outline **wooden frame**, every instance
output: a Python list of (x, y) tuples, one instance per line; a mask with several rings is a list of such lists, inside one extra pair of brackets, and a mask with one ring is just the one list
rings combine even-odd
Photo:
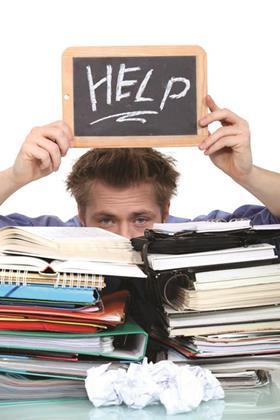
[[(71, 128), (74, 134), (74, 115), (73, 92), (73, 57), (126, 57), (187, 56), (196, 56), (196, 84), (197, 114), (198, 119), (207, 114), (207, 107), (205, 101), (207, 90), (206, 52), (200, 47), (196, 46), (177, 45), (179, 46), (131, 46), (79, 47), (71, 47), (65, 50), (62, 57), (62, 87), (63, 109), (63, 119)], [(74, 137), (74, 147), (159, 147), (192, 146), (199, 144), (208, 134), (208, 128), (202, 128), (198, 126), (197, 135), (171, 135), (149, 136), (88, 136)]]

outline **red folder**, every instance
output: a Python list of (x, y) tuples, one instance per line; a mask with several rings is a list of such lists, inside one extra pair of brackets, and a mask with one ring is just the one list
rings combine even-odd
[(74, 310), (51, 308), (37, 306), (11, 305), (0, 305), (0, 317), (15, 317), (34, 318), (47, 321), (62, 321), (62, 320), (73, 323), (78, 322), (88, 323), (102, 325), (115, 326), (121, 324), (125, 321), (126, 308), (129, 298), (129, 292), (126, 290), (122, 290), (104, 296), (102, 299), (103, 303), (103, 309), (96, 312), (91, 312), (89, 306)]
[(31, 320), (27, 321), (0, 321), (0, 330), (7, 330), (30, 331), (38, 331), (53, 332), (76, 333), (94, 333), (100, 330), (99, 328), (95, 327), (81, 325), (58, 323), (54, 323), (51, 321), (35, 321)]

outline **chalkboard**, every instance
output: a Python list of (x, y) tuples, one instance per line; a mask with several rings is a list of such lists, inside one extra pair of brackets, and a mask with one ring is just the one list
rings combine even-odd
[(207, 129), (200, 128), (197, 122), (207, 111), (204, 101), (206, 94), (206, 53), (198, 46), (151, 46), (149, 47), (84, 47), (68, 48), (63, 55), (62, 67), (63, 83), (63, 100), (64, 120), (72, 127), (76, 147), (122, 147), (181, 146), (198, 144), (207, 134)]

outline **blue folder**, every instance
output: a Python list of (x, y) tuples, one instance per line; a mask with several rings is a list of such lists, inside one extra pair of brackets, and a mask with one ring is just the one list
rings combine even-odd
[(2, 284), (0, 287), (0, 299), (7, 300), (5, 299), (14, 300), (18, 299), (27, 300), (49, 301), (72, 302), (84, 304), (91, 304), (95, 303), (100, 299), (98, 290), (95, 288), (81, 288), (73, 287), (75, 288), (65, 287), (58, 287), (43, 285), (16, 285)]

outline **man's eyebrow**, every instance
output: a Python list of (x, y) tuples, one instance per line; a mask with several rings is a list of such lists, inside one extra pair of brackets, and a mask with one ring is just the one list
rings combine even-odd
[(116, 217), (116, 215), (108, 212), (98, 212), (96, 213), (95, 213), (91, 216), (96, 217)]
[[(151, 216), (151, 217), (155, 215), (154, 212), (147, 210), (139, 210), (141, 211), (133, 212), (130, 215), (130, 216), (135, 217), (139, 216), (143, 216), (148, 215), (146, 216)], [(96, 213), (95, 213), (91, 216), (96, 217), (110, 217), (114, 218), (115, 217), (119, 217), (117, 216), (119, 215), (108, 212), (101, 211)]]
[(142, 210), (135, 212), (132, 213), (132, 216), (142, 216), (146, 215), (150, 216), (154, 216), (155, 213), (151, 211), (145, 210), (140, 211)]

